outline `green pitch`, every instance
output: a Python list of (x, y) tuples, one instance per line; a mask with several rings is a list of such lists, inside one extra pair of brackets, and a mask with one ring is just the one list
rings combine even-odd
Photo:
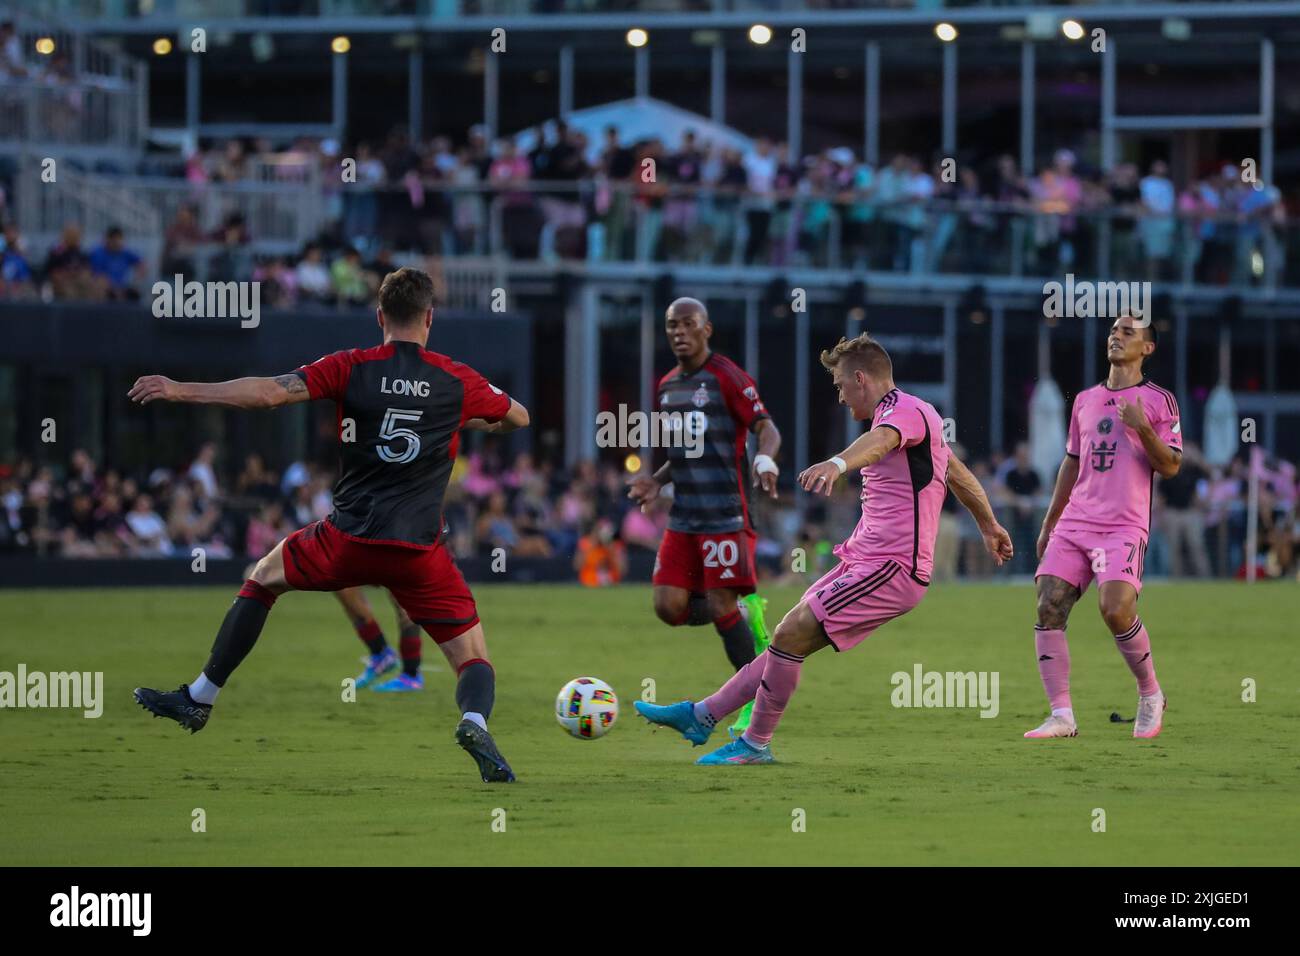
[[(280, 600), (257, 647), (223, 693), (208, 728), (194, 736), (137, 708), (130, 695), (137, 684), (171, 688), (197, 673), (235, 589), (0, 592), (0, 671), (103, 671), (105, 704), (98, 720), (70, 710), (0, 710), (0, 864), (559, 864), (578, 859), (609, 864), (1295, 864), (1300, 861), (1300, 653), (1295, 586), (1218, 583), (1148, 586), (1141, 603), (1170, 705), (1162, 738), (1132, 741), (1130, 725), (1109, 722), (1113, 709), (1133, 717), (1135, 685), (1095, 611), (1095, 589), (1080, 602), (1071, 630), (1074, 699), (1081, 735), (1074, 740), (1026, 741), (1020, 736), (1046, 715), (1032, 647), (1033, 598), (1030, 586), (936, 585), (921, 606), (849, 654), (812, 657), (774, 743), (776, 767), (703, 768), (691, 764), (701, 752), (667, 731), (652, 732), (631, 708), (649, 677), (661, 703), (709, 692), (728, 675), (720, 642), (711, 628), (669, 630), (653, 618), (646, 586), (596, 592), (561, 586), (475, 588), (499, 678), (493, 733), (521, 779), (513, 786), (486, 786), (454, 742), (453, 677), (429, 641), (423, 694), (342, 696), (341, 681), (356, 674), (362, 648), (329, 595), (290, 594)], [(997, 671), (1000, 708), (994, 719), (969, 709), (895, 708), (891, 674), (924, 671)], [(551, 714), (562, 683), (585, 673), (608, 680), (620, 695), (623, 713), (607, 738), (586, 742), (565, 736)], [(772, 626), (799, 595), (795, 588), (769, 591)], [(1257, 703), (1242, 702), (1244, 678), (1257, 681)], [(394, 636), (387, 602), (374, 602), (387, 634)], [(193, 833), (194, 810), (202, 808), (207, 832)], [(1097, 808), (1105, 812), (1105, 832), (1094, 832)]]

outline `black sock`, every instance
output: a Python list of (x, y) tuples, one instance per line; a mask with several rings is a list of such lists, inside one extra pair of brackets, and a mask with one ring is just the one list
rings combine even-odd
[(687, 626), (703, 626), (713, 622), (713, 617), (707, 593), (693, 592), (688, 601), (688, 613), (686, 621)]
[(405, 676), (414, 677), (418, 675), (421, 663), (422, 628), (418, 625), (412, 624), (400, 630), (400, 647), (403, 672)]
[(456, 691), (456, 702), (462, 713), (478, 713), (486, 720), (490, 715), (494, 702), (495, 678), (493, 667), (486, 660), (474, 659), (461, 666)]
[(738, 609), (714, 621), (715, 628), (722, 638), (725, 650), (729, 660), (735, 669), (739, 670), (754, 660), (756, 656), (752, 631)]
[(224, 619), (203, 672), (217, 687), (223, 687), (231, 674), (249, 653), (258, 639), (276, 595), (252, 580), (245, 583)]
[(387, 642), (377, 621), (372, 619), (367, 621), (361, 621), (355, 625), (358, 636), (362, 639), (371, 655), (376, 656), (382, 653), (387, 648)]

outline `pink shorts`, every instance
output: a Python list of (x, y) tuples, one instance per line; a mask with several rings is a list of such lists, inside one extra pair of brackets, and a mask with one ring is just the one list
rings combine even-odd
[(1060, 578), (1077, 587), (1081, 595), (1087, 590), (1094, 577), (1099, 585), (1111, 581), (1129, 582), (1140, 594), (1147, 542), (1146, 533), (1140, 529), (1117, 529), (1109, 531), (1064, 530), (1056, 528), (1050, 538), (1034, 577), (1049, 575)]
[(835, 651), (849, 650), (867, 638), (878, 627), (914, 608), (926, 593), (926, 586), (917, 581), (898, 562), (887, 560), (878, 564), (868, 564), (843, 562), (822, 577), (805, 592), (803, 598), (823, 627)]

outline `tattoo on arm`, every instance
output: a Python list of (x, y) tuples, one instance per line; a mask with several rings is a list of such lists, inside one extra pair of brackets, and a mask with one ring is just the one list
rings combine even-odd
[(301, 377), (294, 373), (288, 373), (274, 377), (274, 381), (286, 391), (292, 394), (306, 392), (307, 388), (306, 384)]

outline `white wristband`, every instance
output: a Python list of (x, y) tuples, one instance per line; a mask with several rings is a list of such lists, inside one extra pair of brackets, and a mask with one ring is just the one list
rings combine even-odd
[(779, 474), (779, 468), (771, 457), (766, 454), (757, 454), (754, 459), (753, 466), (755, 471), (760, 474), (768, 473)]
[(839, 456), (833, 456), (828, 460), (837, 466), (841, 475), (845, 473), (847, 469), (847, 465), (844, 459)]
[(671, 500), (674, 499), (674, 483), (671, 481), (661, 486), (659, 493), (659, 497)]

